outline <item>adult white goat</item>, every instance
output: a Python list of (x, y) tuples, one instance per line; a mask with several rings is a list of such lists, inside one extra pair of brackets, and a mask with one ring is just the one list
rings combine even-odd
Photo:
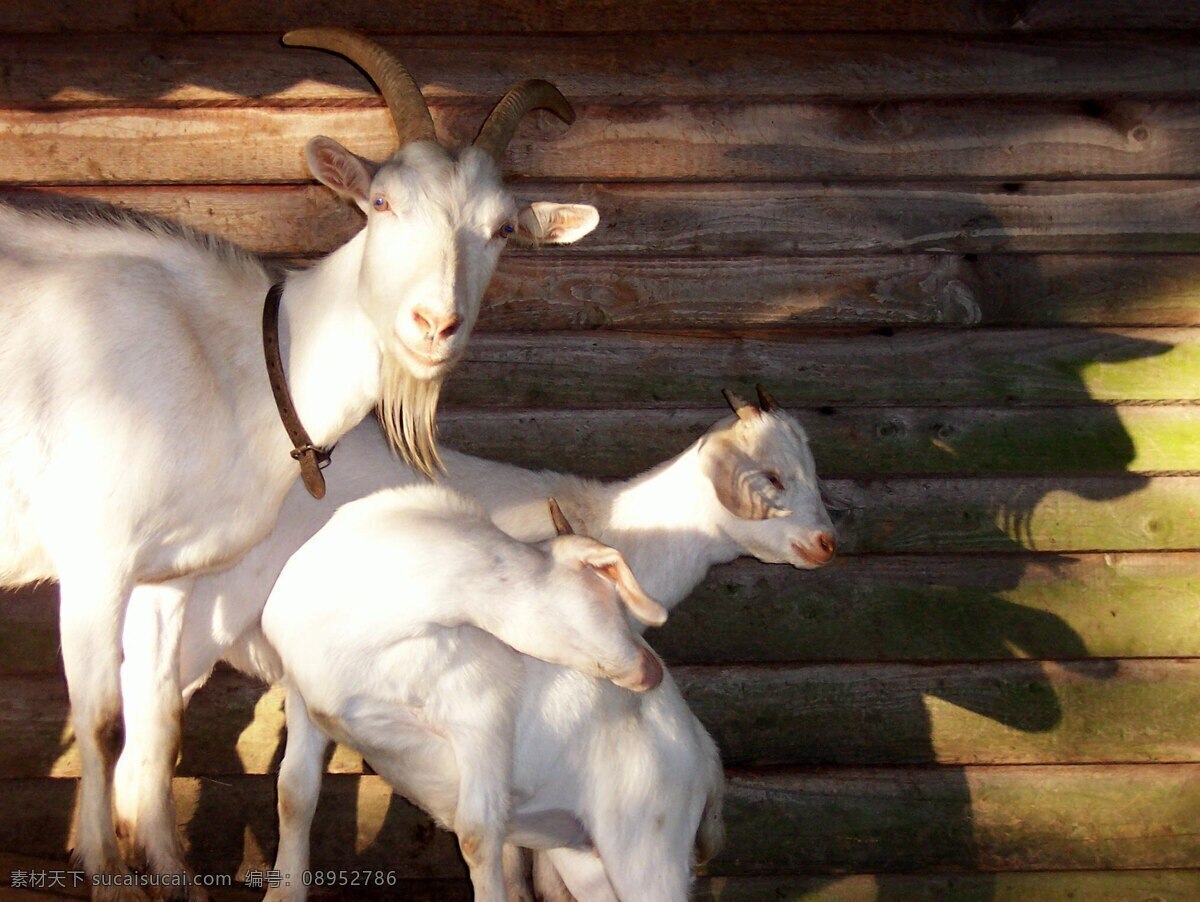
[[(760, 389), (758, 407), (726, 393), (736, 415), (720, 420), (681, 454), (628, 481), (602, 482), (551, 471), (534, 471), (445, 450), (444, 483), (477, 499), (502, 529), (523, 541), (541, 541), (555, 533), (544, 499), (553, 495), (581, 531), (622, 552), (639, 582), (669, 609), (685, 598), (713, 566), (749, 553), (762, 561), (811, 568), (830, 561), (836, 548), (832, 527), (821, 498), (815, 466), (802, 425)], [(375, 425), (366, 422), (346, 435), (338, 448), (340, 471), (324, 504), (314, 503), (298, 485), (292, 490), (274, 532), (231, 569), (200, 578), (185, 611), (179, 677), (188, 697), (206, 680), (214, 664), (224, 655), (240, 668), (273, 683), (281, 677), (280, 663), (260, 632), (258, 619), (275, 579), (290, 556), (327, 521), (334, 507), (379, 490), (420, 480), (418, 473), (397, 463)], [(134, 674), (128, 682), (148, 686), (167, 663), (156, 663), (153, 656), (161, 588), (138, 587), (126, 626), (126, 670)], [(132, 801), (155, 789), (144, 786), (143, 748), (162, 744), (160, 723), (140, 705), (127, 706), (127, 743), (118, 770), (118, 810), (135, 807)]]
[[(520, 655), (495, 637), (554, 648), (562, 635), (582, 652), (592, 646), (598, 659), (610, 645), (625, 654), (624, 632), (595, 615), (622, 616), (600, 573), (614, 580), (623, 598), (637, 600), (641, 594), (618, 552), (582, 536), (562, 535), (537, 547), (515, 541), (495, 527), (481, 506), (438, 486), (389, 489), (345, 505), (285, 565), (262, 614), (262, 627), (286, 671), (288, 740), (279, 776), (280, 846), (275, 868), (288, 884), (269, 891), (267, 900), (299, 900), (307, 896), (308, 841), (330, 737), (356, 750), (393, 786), (457, 834), (479, 902), (506, 900), (501, 850), (505, 841), (552, 849), (594, 850), (617, 897), (645, 902), (685, 902), (698, 833), (706, 852), (720, 843), (723, 778), (717, 748), (668, 678), (658, 690), (637, 696), (597, 679)], [(628, 608), (644, 622), (661, 623), (666, 611), (642, 601)], [(643, 667), (629, 685), (644, 687)]]
[[(0, 208), (0, 382), (0, 585), (47, 579), (60, 581), (62, 648), (83, 774), (75, 851), (89, 874), (125, 877), (110, 812), (112, 766), (120, 745), (120, 638), (127, 598), (135, 583), (163, 584), (158, 655), (174, 661), (184, 601), (195, 573), (228, 565), (269, 532), (298, 470), (263, 368), (263, 299), (272, 281), (261, 262), (235, 248), (179, 229), (120, 214), (68, 216)], [(540, 205), (519, 210), (500, 180), (498, 161), (522, 114), (543, 107), (570, 121), (570, 105), (546, 82), (526, 82), (509, 92), (484, 124), (473, 146), (454, 154), (439, 145), (425, 102), (405, 68), (364, 37), (335, 28), (291, 32), (284, 41), (343, 53), (365, 70), (387, 99), (402, 147), (381, 166), (361, 159), (327, 137), (313, 138), (305, 153), (314, 176), (367, 213), (366, 226), (350, 242), (308, 270), (288, 274), (282, 285), (282, 352), (298, 416), (316, 447), (328, 447), (378, 403), (395, 443), (426, 473), (437, 465), (432, 426), (439, 384), (461, 353), (506, 238), (570, 242), (592, 230), (598, 218), (593, 207)], [(169, 741), (144, 763), (167, 790), (177, 742), (180, 696), (175, 667), (166, 665), (138, 701), (168, 726)], [(162, 805), (135, 813), (136, 835), (174, 836), (174, 811)], [(153, 871), (176, 874), (184, 865), (175, 842), (146, 850)], [(98, 897), (142, 897), (139, 892), (109, 886)], [(314, 473), (311, 451), (299, 456)]]

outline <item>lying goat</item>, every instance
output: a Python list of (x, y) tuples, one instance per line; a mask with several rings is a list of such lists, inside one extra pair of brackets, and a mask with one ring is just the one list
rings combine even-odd
[[(667, 612), (643, 594), (618, 552), (582, 536), (562, 535), (537, 547), (518, 542), (495, 528), (482, 507), (441, 487), (412, 486), (377, 493), (342, 507), (286, 564), (262, 613), (262, 630), (282, 661), (287, 691), (287, 747), (279, 775), (280, 846), (275, 868), (290, 885), (271, 890), (267, 899), (304, 899), (310, 830), (329, 738), (357, 750), (384, 779), (457, 835), (479, 901), (506, 899), (501, 850), (505, 840), (534, 848), (593, 850), (618, 897), (632, 900), (686, 900), (698, 830), (705, 849), (720, 842), (722, 775), (717, 749), (668, 678), (658, 691), (636, 696), (617, 687), (646, 689), (664, 676), (649, 648), (630, 642), (617, 597), (642, 623), (662, 624)], [(509, 644), (613, 680), (619, 686), (520, 655)]]
[[(443, 449), (446, 484), (475, 498), (503, 530), (524, 541), (539, 541), (555, 534), (544, 499), (554, 496), (581, 531), (622, 552), (642, 587), (669, 608), (686, 598), (712, 566), (749, 554), (762, 561), (811, 568), (831, 560), (835, 544), (805, 432), (799, 423), (760, 389), (759, 407), (726, 393), (736, 415), (722, 419), (679, 455), (628, 481), (602, 482), (550, 471), (532, 471)], [(202, 684), (221, 657), (272, 683), (281, 677), (279, 662), (259, 630), (260, 613), (275, 580), (290, 555), (321, 528), (335, 507), (378, 490), (421, 480), (413, 470), (398, 463), (374, 424), (364, 424), (346, 435), (338, 447), (340, 472), (324, 504), (317, 504), (297, 486), (289, 497), (273, 533), (230, 570), (199, 578), (185, 611), (179, 675), (187, 698)], [(148, 686), (168, 663), (153, 657), (159, 612), (156, 588), (145, 586), (135, 590), (125, 626), (125, 682)], [(137, 765), (144, 748), (158, 743), (159, 722), (126, 703), (126, 746), (117, 769), (117, 805), (134, 805), (144, 777)]]

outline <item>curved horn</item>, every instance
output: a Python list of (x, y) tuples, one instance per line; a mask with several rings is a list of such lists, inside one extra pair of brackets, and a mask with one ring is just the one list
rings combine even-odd
[(761, 412), (751, 404), (738, 396), (728, 389), (722, 389), (722, 393), (730, 407), (740, 420), (751, 420), (759, 416)]
[(761, 384), (757, 384), (756, 389), (761, 410), (768, 413), (780, 409), (779, 403), (765, 390)]
[(555, 498), (549, 496), (548, 501), (549, 510), (557, 535), (573, 535), (574, 531)]
[(344, 56), (363, 70), (379, 89), (393, 118), (401, 146), (417, 140), (437, 141), (435, 127), (427, 105), (420, 90), (403, 64), (374, 41), (359, 32), (339, 27), (300, 28), (287, 32), (282, 38), (284, 45), (306, 47), (324, 50)]
[(547, 109), (569, 125), (575, 120), (575, 114), (569, 103), (556, 87), (543, 79), (529, 79), (515, 86), (499, 101), (481, 127), (473, 145), (487, 152), (499, 166), (502, 161), (505, 150), (524, 115), (535, 109)]

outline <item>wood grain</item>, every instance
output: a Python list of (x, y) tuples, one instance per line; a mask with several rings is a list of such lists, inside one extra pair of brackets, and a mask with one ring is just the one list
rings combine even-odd
[[(1107, 260), (1097, 254), (1194, 253), (1200, 250), (1200, 230), (1194, 213), (1200, 202), (1200, 183), (1189, 181), (962, 183), (887, 183), (823, 185), (808, 183), (565, 183), (527, 180), (513, 186), (521, 200), (552, 199), (591, 203), (601, 211), (601, 226), (576, 247), (527, 253), (511, 247), (506, 256), (576, 263), (582, 255), (627, 256), (668, 267), (677, 257), (700, 257), (713, 270), (737, 264), (736, 258), (940, 253), (961, 254), (1021, 254), (1003, 263), (1010, 278), (1036, 274), (1047, 264), (1071, 265), (1054, 257), (1024, 258), (1028, 254), (1089, 253), (1080, 266), (1147, 266), (1147, 261)], [(60, 190), (0, 189), (0, 200), (36, 208), (72, 197), (115, 204), (179, 220), (265, 254), (281, 256), (314, 255), (334, 250), (362, 228), (363, 216), (324, 187), (293, 185), (229, 187), (202, 185), (99, 187)], [(1194, 262), (1185, 256), (1178, 280), (1195, 280)], [(917, 256), (909, 267), (944, 265), (944, 261)], [(1009, 294), (1038, 293), (1025, 278)], [(1181, 267), (1174, 256), (1154, 264)], [(870, 262), (850, 261), (840, 266), (881, 266)], [(1137, 296), (1133, 283), (1127, 278), (1121, 288)], [(822, 260), (836, 275), (839, 262)]]
[[(732, 773), (726, 803), (728, 839), (725, 851), (708, 866), (708, 876), (754, 876), (922, 871), (926, 870), (1025, 871), (1096, 869), (1190, 869), (1200, 851), (1191, 827), (1200, 797), (1200, 764), (1122, 765), (857, 768)], [(324, 780), (312, 843), (314, 868), (378, 868), (411, 879), (463, 878), (463, 868), (453, 840), (406, 804), (395, 800), (381, 778), (334, 774)], [(269, 869), (275, 840), (273, 779), (245, 775), (214, 781), (182, 777), (175, 782), (180, 822), (189, 838), (194, 866), (208, 873), (239, 873), (248, 868)], [(39, 779), (0, 782), (0, 803), (9, 815), (0, 825), (0, 850), (21, 849), (25, 856), (62, 860), (75, 780)]]
[[(651, 100), (714, 99), (730, 96), (783, 99), (828, 98), (865, 100), (982, 97), (1052, 97), (1095, 100), (1177, 97), (1197, 92), (1200, 51), (1189, 35), (1123, 33), (985, 36), (918, 34), (775, 34), (761, 32), (717, 35), (698, 33), (595, 34), (582, 41), (574, 34), (372, 36), (404, 62), (430, 99), (498, 99), (514, 82), (535, 74), (550, 77), (571, 101), (617, 98)], [(360, 72), (331, 54), (282, 47), (277, 34), (177, 34), (61, 35), (0, 35), (0, 56), (7, 64), (0, 76), (0, 106), (36, 108), (85, 105), (222, 105), (251, 103), (320, 105), (373, 102), (377, 92)]]
[[(957, 873), (927, 874), (858, 874), (850, 876), (702, 877), (693, 884), (691, 897), (701, 902), (760, 902), (764, 899), (794, 899), (806, 902), (876, 902), (879, 893), (892, 893), (901, 898), (976, 898), (984, 895), (999, 902), (1021, 902), (1028, 899), (1059, 898), (1085, 898), (1092, 902), (1127, 902), (1132, 898), (1161, 900), (1165, 902), (1190, 902), (1200, 891), (1200, 870), (1171, 870)], [(401, 884), (405, 902), (469, 902), (473, 897), (468, 880), (406, 880)], [(63, 861), (0, 854), (0, 888), (14, 871), (50, 871), (63, 869)], [(261, 898), (262, 892), (238, 887), (208, 890), (215, 902), (248, 902)], [(38, 902), (47, 896), (38, 890), (0, 889), (0, 897), (7, 902)], [(322, 894), (322, 898), (337, 902), (379, 898), (383, 895), (358, 888), (351, 892)], [(56, 890), (63, 898), (88, 898), (85, 888)]]
[[(987, 663), (941, 664), (838, 664), (774, 667), (676, 667), (672, 672), (693, 711), (717, 740), (725, 765), (833, 765), (1147, 763), (1200, 761), (1195, 711), (1200, 704), (1200, 663), (1195, 660), (1078, 661), (1055, 663), (1012, 660)], [(198, 693), (186, 716), (180, 775), (215, 777), (276, 772), (283, 753), (283, 689), (268, 689), (232, 673), (221, 673)], [(77, 747), (63, 739), (68, 710), (64, 681), (56, 676), (1, 677), (0, 724), (8, 740), (0, 753), (0, 779), (79, 776)], [(340, 747), (326, 767), (329, 773), (362, 773), (362, 758)]]
[[(1054, 660), (1200, 657), (1200, 558), (1194, 553), (1016, 554), (841, 556), (824, 569), (806, 572), (746, 560), (714, 570), (689, 600), (673, 611), (667, 625), (651, 634), (654, 646), (673, 664), (715, 664), (829, 662), (947, 662), (1007, 660), (1016, 657)], [(52, 586), (39, 590), (0, 593), (0, 674), (9, 675), (59, 674), (56, 594)]]
[(855, 335), (757, 331), (743, 332), (734, 328), (693, 335), (665, 333), (548, 332), (517, 335), (480, 335), (468, 346), (463, 363), (447, 383), (447, 406), (508, 408), (683, 407), (711, 405), (723, 387), (764, 382), (782, 403), (792, 406), (850, 406), (882, 404), (943, 406), (985, 404), (1025, 405), (1192, 401), (1200, 398), (1200, 330), (1177, 328), (1117, 329), (994, 329), (885, 330)]
[(1192, 0), (1153, 5), (1132, 0), (1101, 0), (1086, 4), (1065, 0), (1017, 3), (1012, 0), (938, 0), (917, 4), (880, 4), (871, 0), (855, 0), (833, 6), (815, 0), (778, 4), (757, 0), (739, 4), (677, 0), (646, 5), (610, 0), (587, 3), (559, 0), (531, 5), (510, 0), (477, 0), (449, 5), (430, 0), (406, 4), (402, 7), (366, 5), (342, 0), (237, 0), (217, 0), (202, 4), (145, 0), (123, 0), (101, 5), (74, 0), (50, 4), (21, 0), (4, 5), (0, 31), (16, 33), (79, 31), (116, 32), (245, 31), (280, 32), (301, 23), (345, 22), (367, 31), (412, 34), (446, 32), (474, 34), (558, 32), (797, 31), (872, 31), (997, 32), (1074, 29), (1192, 29), (1200, 27), (1200, 7)]
[(1001, 661), (1017, 658), (1068, 660), (1200, 656), (1200, 560), (1192, 553), (1143, 554), (903, 556), (841, 557), (822, 570), (799, 573), (787, 567), (745, 561), (715, 570), (687, 602), (674, 609), (666, 626), (652, 633), (653, 645), (672, 663), (888, 662)]
[[(821, 103), (733, 100), (720, 102), (578, 103), (578, 120), (569, 128), (544, 114), (526, 119), (508, 150), (507, 168), (526, 177), (593, 181), (638, 179), (795, 181), (799, 179), (992, 179), (1197, 177), (1200, 173), (1200, 107), (1195, 101), (1125, 102), (1106, 103), (1015, 100), (998, 104), (982, 100)], [(66, 111), (3, 111), (0, 117), (0, 182), (19, 184), (106, 184), (307, 182), (302, 150), (309, 137), (325, 133), (365, 156), (382, 160), (395, 149), (390, 117), (381, 108), (283, 108), (113, 109), (88, 107)], [(478, 104), (432, 104), (441, 135), (451, 143), (471, 141), (489, 108)]]
[[(1191, 404), (1146, 406), (1097, 404), (1071, 407), (882, 407), (805, 408), (792, 411), (807, 433), (821, 475), (828, 478), (882, 478), (900, 475), (1109, 475), (1126, 472), (1150, 474), (1187, 471), (1197, 467), (1196, 448), (1200, 446), (1200, 407)], [(727, 408), (664, 410), (492, 410), (456, 406), (443, 410), (439, 429), (444, 446), (534, 469), (563, 469), (568, 462), (572, 472), (593, 477), (628, 478), (678, 454), (729, 412)], [(729, 387), (747, 393), (751, 386), (738, 382)]]

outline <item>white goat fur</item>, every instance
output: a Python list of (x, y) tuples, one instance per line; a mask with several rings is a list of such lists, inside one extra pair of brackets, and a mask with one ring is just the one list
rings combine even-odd
[[(111, 769), (119, 746), (121, 626), (130, 592), (136, 583), (160, 583), (161, 628), (153, 655), (174, 662), (183, 607), (194, 574), (228, 565), (268, 533), (298, 470), (269, 388), (263, 363), (261, 313), (270, 278), (261, 263), (243, 251), (181, 229), (115, 213), (66, 216), (0, 207), (0, 382), (0, 585), (51, 579), (60, 581), (62, 648), (83, 772), (76, 852), (89, 873), (126, 874), (110, 817)], [(595, 210), (582, 207), (527, 208), (519, 214), (490, 155), (472, 147), (454, 156), (432, 142), (411, 143), (378, 169), (327, 138), (314, 138), (307, 151), (314, 176), (367, 211), (366, 229), (312, 268), (287, 275), (280, 318), (283, 354), (295, 405), (316, 446), (329, 446), (380, 401), (383, 374), (400, 371), (399, 385), (436, 385), (461, 354), (504, 241), (497, 230), (507, 222), (526, 241), (572, 241), (595, 227)], [(162, 666), (159, 683), (134, 688), (166, 730), (159, 748), (142, 750), (147, 779), (163, 786), (123, 813), (135, 845), (158, 873), (184, 870), (169, 799), (169, 780), (177, 745), (180, 695), (175, 666)], [(385, 197), (391, 208), (379, 213), (370, 202)], [(429, 406), (436, 402), (436, 387), (423, 394)]]
[[(597, 656), (629, 652), (624, 627), (596, 615), (623, 619), (614, 591), (596, 571), (617, 553), (588, 538), (571, 534), (545, 542), (543, 550), (518, 542), (496, 529), (482, 508), (438, 486), (411, 486), (380, 492), (346, 505), (287, 562), (262, 613), (263, 632), (281, 657), (286, 675), (288, 739), (279, 779), (280, 845), (275, 867), (291, 884), (268, 893), (271, 900), (304, 898), (309, 836), (329, 738), (358, 750), (381, 776), (457, 835), (479, 901), (504, 902), (502, 847), (506, 839), (528, 847), (595, 849), (618, 897), (651, 901), (686, 899), (697, 833), (707, 808), (706, 847), (719, 834), (722, 773), (715, 745), (670, 683), (642, 695), (519, 654), (496, 638), (574, 647)], [(625, 664), (644, 686), (642, 668)], [(596, 671), (615, 673), (606, 661)]]
[[(684, 599), (713, 566), (749, 553), (766, 562), (786, 562), (803, 569), (814, 566), (810, 551), (831, 526), (820, 496), (815, 467), (802, 426), (786, 412), (777, 410), (747, 419), (724, 418), (679, 455), (630, 480), (605, 483), (550, 471), (538, 472), (445, 450), (445, 484), (475, 497), (504, 531), (524, 541), (539, 541), (555, 534), (545, 498), (555, 496), (577, 529), (622, 552), (642, 587), (669, 608)], [(346, 435), (337, 451), (342, 478), (332, 481), (326, 503), (315, 503), (297, 486), (289, 497), (274, 533), (251, 551), (236, 567), (199, 579), (184, 616), (181, 680), (189, 696), (206, 680), (214, 664), (224, 655), (240, 668), (272, 682), (280, 678), (282, 669), (272, 649), (262, 639), (257, 620), (276, 577), (292, 553), (327, 521), (332, 503), (341, 504), (383, 488), (415, 481), (420, 477), (394, 459), (375, 425), (366, 422)], [(721, 503), (711, 480), (716, 456), (737, 464), (728, 478), (750, 494), (775, 490), (757, 478), (764, 473), (775, 473), (785, 486), (773, 499), (791, 512), (786, 516), (753, 521), (736, 517)], [(131, 706), (127, 711), (127, 745), (118, 772), (118, 800), (139, 795), (138, 769), (125, 761), (138, 759), (141, 746), (154, 744), (158, 723)], [(137, 589), (126, 627), (126, 648), (153, 648), (159, 590), (147, 587)], [(140, 661), (128, 661), (126, 667), (153, 666)]]

